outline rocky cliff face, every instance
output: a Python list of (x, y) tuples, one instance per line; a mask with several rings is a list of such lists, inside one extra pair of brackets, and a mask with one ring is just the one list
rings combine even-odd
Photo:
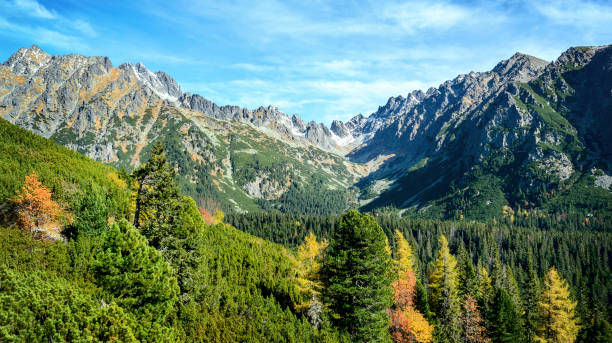
[(126, 63), (115, 68), (106, 57), (86, 57), (78, 55), (50, 56), (36, 46), (17, 51), (0, 68), (0, 117), (104, 162), (132, 168), (145, 161), (152, 141), (161, 140), (174, 147), (170, 153), (183, 173), (185, 188), (197, 195), (206, 192), (240, 210), (258, 208), (262, 201), (283, 201), (285, 195), (304, 192), (303, 186), (346, 193), (355, 183), (361, 191), (361, 204), (370, 209), (385, 206), (451, 215), (476, 213), (490, 207), (495, 214), (508, 204), (562, 201), (559, 194), (581, 187), (599, 187), (602, 199), (610, 198), (610, 191), (604, 187), (612, 174), (612, 127), (609, 123), (612, 112), (612, 50), (611, 46), (570, 48), (553, 63), (518, 53), (496, 65), (491, 71), (464, 74), (426, 91), (414, 91), (405, 96), (394, 97), (369, 116), (358, 115), (346, 122), (334, 121), (330, 127), (314, 122), (305, 123), (298, 115), (289, 116), (272, 106), (252, 110), (234, 106), (219, 106), (202, 96), (183, 92), (177, 82), (164, 72), (151, 72), (143, 65)]
[[(348, 155), (353, 161), (366, 162), (384, 160), (378, 169), (360, 183), (372, 202), (366, 206), (372, 208), (388, 205), (404, 208), (422, 209), (437, 204), (445, 208), (441, 211), (469, 212), (471, 208), (501, 207), (507, 204), (552, 202), (559, 193), (580, 186), (593, 186), (593, 181), (585, 170), (595, 170), (607, 176), (610, 172), (610, 125), (605, 123), (612, 113), (611, 99), (612, 79), (612, 47), (571, 48), (551, 64), (530, 56), (517, 54), (499, 64), (490, 72), (462, 74), (410, 102), (401, 98), (392, 99), (375, 114), (388, 118), (369, 140)], [(484, 190), (496, 193), (483, 196)], [(608, 191), (603, 197), (611, 197)], [(378, 187), (383, 182), (386, 186)]]
[(201, 202), (214, 201), (222, 203), (227, 209), (250, 210), (260, 207), (259, 201), (281, 201), (286, 193), (298, 188), (307, 190), (316, 187), (325, 199), (325, 192), (345, 194), (363, 170), (339, 156), (319, 149), (325, 148), (331, 151), (337, 147), (328, 128), (316, 123), (304, 124), (298, 116), (291, 118), (273, 107), (248, 110), (233, 106), (220, 107), (198, 95), (183, 93), (177, 82), (164, 72), (151, 72), (144, 65), (127, 63), (114, 67), (108, 58), (76, 55), (51, 56), (35, 46), (17, 51), (0, 68), (0, 117), (80, 152), (96, 160), (130, 169), (146, 161), (153, 142), (161, 140), (167, 144), (169, 156), (179, 167), (183, 188)]

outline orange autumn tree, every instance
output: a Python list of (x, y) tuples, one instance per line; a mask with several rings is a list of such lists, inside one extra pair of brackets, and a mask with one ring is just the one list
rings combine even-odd
[(396, 230), (395, 235), (395, 240), (397, 248), (395, 263), (398, 274), (398, 279), (393, 283), (394, 291), (394, 305), (390, 312), (391, 321), (390, 326), (391, 337), (394, 342), (409, 342), (430, 343), (433, 339), (433, 328), (424, 317), (423, 315), (414, 308), (414, 300), (416, 293), (416, 284), (415, 265), (411, 247), (402, 234)]
[(25, 183), (22, 189), (15, 198), (11, 199), (16, 205), (16, 209), (18, 226), (23, 230), (31, 230), (35, 228), (44, 228), (55, 223), (62, 212), (61, 206), (56, 202), (51, 199), (53, 193), (48, 188), (44, 187), (38, 179), (38, 175), (34, 172), (25, 177)]
[(463, 329), (462, 335), (463, 335), (462, 341), (468, 343), (487, 343), (491, 341), (487, 336), (483, 318), (478, 308), (477, 301), (469, 294), (465, 296), (465, 300), (463, 306), (462, 316), (460, 318), (460, 322)]

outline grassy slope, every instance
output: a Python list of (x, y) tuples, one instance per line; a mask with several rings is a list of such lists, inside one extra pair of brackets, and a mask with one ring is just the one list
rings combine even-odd
[[(302, 300), (296, 279), (298, 271), (293, 254), (281, 246), (254, 237), (227, 225), (220, 225), (207, 227), (205, 238), (205, 253), (208, 263), (207, 291), (202, 303), (202, 311), (198, 317), (191, 319), (199, 321), (198, 333), (206, 336), (208, 341), (286, 341), (294, 336), (309, 341), (313, 334), (310, 325), (292, 310), (293, 304)], [(8, 204), (7, 197), (13, 196), (23, 183), (24, 176), (35, 170), (40, 175), (44, 185), (53, 188), (57, 201), (69, 203), (92, 182), (104, 187), (124, 207), (116, 210), (116, 216), (126, 215), (129, 194), (114, 168), (93, 161), (48, 139), (38, 136), (0, 119), (0, 184), (1, 204)], [(15, 280), (26, 280), (26, 274), (42, 273), (43, 277), (77, 293), (82, 301), (96, 305), (100, 303), (101, 295), (92, 281), (91, 271), (88, 266), (91, 249), (97, 249), (98, 245), (94, 242), (46, 243), (34, 240), (27, 234), (14, 229), (0, 227), (0, 270), (8, 270), (17, 275)], [(66, 300), (59, 296), (49, 300), (57, 305)], [(5, 300), (12, 296), (10, 292), (5, 294)], [(29, 286), (21, 284), (14, 290)], [(65, 308), (69, 312), (78, 310)]]
[(76, 152), (58, 145), (51, 140), (43, 138), (0, 119), (0, 207), (5, 213), (10, 204), (6, 199), (14, 196), (23, 185), (25, 176), (35, 171), (44, 185), (52, 190), (55, 200), (69, 207), (82, 192), (86, 192), (94, 184), (103, 188), (108, 195), (108, 199), (111, 204), (111, 214), (117, 216), (123, 215), (127, 209), (127, 187), (124, 181), (120, 179), (115, 169), (87, 158)]

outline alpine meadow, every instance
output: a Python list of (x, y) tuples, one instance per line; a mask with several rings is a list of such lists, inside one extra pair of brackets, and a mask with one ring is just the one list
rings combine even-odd
[(0, 0), (0, 279), (0, 342), (181, 342), (532, 343), (612, 343), (612, 81), (612, 3), (599, 0), (538, 1), (315, 1), (192, 1), (160, 2)]

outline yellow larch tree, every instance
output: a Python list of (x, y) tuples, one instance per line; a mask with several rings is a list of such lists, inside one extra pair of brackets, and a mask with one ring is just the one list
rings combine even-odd
[(540, 320), (537, 327), (536, 342), (543, 343), (573, 343), (576, 339), (580, 327), (575, 314), (576, 302), (571, 300), (569, 287), (566, 281), (562, 278), (553, 266), (546, 275), (544, 281), (544, 290), (538, 303), (538, 308)]

